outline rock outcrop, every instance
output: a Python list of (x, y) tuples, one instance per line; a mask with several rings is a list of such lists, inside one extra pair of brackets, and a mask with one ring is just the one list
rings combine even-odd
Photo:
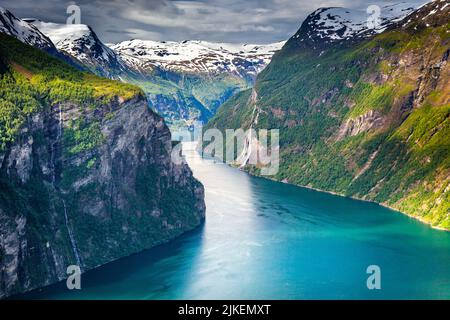
[(338, 135), (338, 139), (341, 139), (347, 136), (355, 136), (361, 133), (378, 128), (382, 127), (385, 121), (379, 111), (373, 110), (368, 111), (368, 112), (353, 119), (348, 119), (339, 129)]

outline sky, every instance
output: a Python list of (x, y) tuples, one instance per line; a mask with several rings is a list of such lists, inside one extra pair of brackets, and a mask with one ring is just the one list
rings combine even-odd
[[(68, 5), (75, 4), (80, 7), (81, 15), (81, 23), (90, 25), (104, 43), (115, 43), (126, 40), (135, 39), (166, 41), (199, 40), (218, 42), (247, 43), (268, 43), (286, 40), (296, 32), (307, 15), (320, 7), (344, 7), (364, 10), (370, 5), (376, 4), (381, 6), (400, 2), (404, 0), (261, 0), (185, 0), (181, 1), (163, 0), (84, 0), (72, 1), (50, 0), (0, 0), (0, 6), (9, 10), (19, 18), (37, 18), (44, 21), (60, 23), (65, 23), (69, 15), (66, 12)], [(420, 1), (416, 0), (405, 0), (409, 2)]]

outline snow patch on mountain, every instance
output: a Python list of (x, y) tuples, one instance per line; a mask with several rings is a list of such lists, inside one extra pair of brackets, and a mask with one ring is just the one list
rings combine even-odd
[(0, 32), (4, 33), (13, 37), (26, 44), (31, 45), (40, 49), (48, 51), (56, 51), (56, 50), (51, 40), (49, 39), (33, 25), (25, 21), (14, 16), (11, 12), (4, 8), (0, 7)]
[(272, 55), (284, 45), (285, 41), (276, 43), (262, 45), (250, 44), (215, 43), (203, 41), (185, 41), (181, 42), (163, 41), (164, 42), (141, 40), (131, 40), (112, 45), (112, 48), (129, 66), (138, 70), (156, 67), (166, 70), (180, 72), (213, 74), (224, 73), (229, 73), (242, 76), (247, 75), (251, 75), (256, 76), (270, 61)]
[(82, 24), (60, 24), (27, 19), (43, 33), (50, 38), (55, 45), (57, 49), (73, 57), (83, 64), (98, 71), (101, 75), (106, 76), (111, 78), (115, 78), (114, 74), (121, 70), (123, 66), (114, 51), (101, 42), (93, 30), (89, 26)]
[(349, 9), (337, 7), (325, 8), (318, 9), (308, 16), (303, 23), (301, 29), (292, 37), (300, 42), (324, 43), (328, 43), (352, 39), (365, 38), (382, 32), (395, 22), (399, 21), (415, 10), (419, 6), (407, 1), (395, 4), (389, 5), (379, 7), (379, 11)]

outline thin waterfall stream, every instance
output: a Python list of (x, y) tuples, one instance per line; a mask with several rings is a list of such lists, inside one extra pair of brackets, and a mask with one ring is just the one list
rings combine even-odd
[[(68, 217), (66, 204), (64, 199), (62, 199), (63, 207), (64, 211), (65, 223), (68, 233), (74, 255), (75, 256), (77, 265), (81, 268), (81, 260), (77, 246), (76, 241), (71, 228), (69, 224), (69, 219)], [(56, 141), (52, 145), (52, 159), (51, 159), (53, 167), (53, 173), (52, 180), (53, 186), (56, 179), (55, 160), (55, 147), (58, 143), (62, 137), (63, 129), (63, 122), (62, 109), (61, 104), (58, 105), (59, 119), (58, 128)]]
[(73, 252), (76, 259), (77, 264), (81, 269), (81, 260), (78, 251), (77, 245), (72, 231), (69, 225), (69, 220), (68, 218), (66, 205), (65, 200), (62, 200), (64, 210), (65, 222), (65, 223), (69, 236)]

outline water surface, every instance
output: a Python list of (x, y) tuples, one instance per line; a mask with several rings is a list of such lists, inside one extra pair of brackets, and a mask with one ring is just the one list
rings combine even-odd
[[(221, 164), (214, 164), (214, 160), (203, 160), (192, 150), (185, 153), (195, 176), (205, 185), (207, 217), (203, 226), (165, 245), (117, 261), (88, 272), (82, 276), (82, 290), (69, 291), (63, 283), (35, 291), (24, 297), (43, 299), (319, 299), (389, 299), (393, 298), (408, 299), (450, 298), (450, 233), (436, 230), (404, 215), (371, 203), (358, 201), (258, 178)], [(378, 265), (381, 269), (381, 290), (368, 290), (366, 268), (370, 265)]]

